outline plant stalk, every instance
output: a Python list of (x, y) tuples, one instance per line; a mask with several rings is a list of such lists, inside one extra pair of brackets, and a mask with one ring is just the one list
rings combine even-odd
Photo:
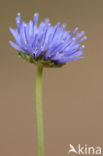
[(37, 121), (37, 126), (38, 140), (38, 156), (43, 156), (43, 123), (42, 108), (42, 78), (43, 68), (41, 67), (37, 67), (37, 71), (36, 82), (36, 107)]

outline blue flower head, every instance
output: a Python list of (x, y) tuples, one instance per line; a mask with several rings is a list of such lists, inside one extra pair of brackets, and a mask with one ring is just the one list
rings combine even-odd
[(82, 31), (79, 33), (77, 33), (78, 29), (77, 26), (71, 34), (70, 31), (66, 30), (65, 29), (66, 25), (64, 24), (60, 25), (60, 23), (56, 23), (58, 24), (54, 26), (53, 27), (50, 23), (49, 19), (46, 19), (38, 25), (38, 18), (39, 16), (36, 12), (34, 15), (33, 22), (31, 19), (29, 23), (23, 22), (21, 20), (21, 16), (19, 12), (16, 19), (17, 29), (14, 29), (10, 28), (10, 32), (11, 32), (14, 38), (16, 43), (15, 43), (11, 41), (9, 42), (11, 46), (18, 50), (18, 55), (24, 59), (28, 62), (34, 63), (34, 64), (43, 66), (48, 67), (57, 67), (61, 66), (67, 62), (69, 61), (73, 61), (82, 58), (83, 53), (84, 45), (80, 45), (82, 44), (80, 43), (86, 39), (86, 36), (84, 36), (84, 31)]

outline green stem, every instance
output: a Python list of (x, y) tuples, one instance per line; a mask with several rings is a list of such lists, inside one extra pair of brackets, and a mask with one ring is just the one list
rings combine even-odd
[(36, 106), (37, 120), (37, 125), (38, 139), (38, 156), (43, 156), (43, 126), (42, 111), (42, 74), (43, 68), (41, 67), (37, 67), (37, 71), (36, 84)]

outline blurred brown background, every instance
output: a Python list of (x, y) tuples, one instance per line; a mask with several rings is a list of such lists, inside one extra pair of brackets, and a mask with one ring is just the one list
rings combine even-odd
[(35, 100), (35, 87), (36, 67), (30, 64), (25, 63), (22, 59), (18, 59), (16, 52), (11, 46), (10, 48), (8, 41), (13, 39), (9, 31), (9, 26), (15, 27), (15, 19), (17, 12), (21, 12), (22, 19), (27, 21), (33, 18), (34, 12), (39, 12), (40, 16), (39, 22), (47, 17), (50, 18), (52, 24), (56, 24), (58, 21), (67, 23), (67, 29), (73, 30), (77, 25), (80, 30), (85, 29), (88, 40), (84, 43), (86, 47), (84, 51), (85, 59), (84, 59), (69, 63), (62, 68), (58, 69), (44, 69), (43, 86), (43, 105), (45, 149), (45, 156), (67, 156), (70, 143), (77, 147), (77, 144), (85, 145), (102, 146), (103, 148), (103, 0), (50, 0), (52, 1), (46, 0), (0, 0), (0, 38), (1, 42), (0, 47), (0, 156), (37, 156), (37, 128), (36, 123)]

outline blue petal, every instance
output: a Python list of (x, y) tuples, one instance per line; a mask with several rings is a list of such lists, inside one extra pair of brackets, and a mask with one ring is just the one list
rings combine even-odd
[(21, 23), (21, 17), (20, 13), (18, 13), (16, 19), (16, 23), (19, 31), (20, 31)]
[(59, 60), (58, 59), (58, 63), (64, 63), (77, 60), (81, 58), (85, 58), (81, 56), (81, 57), (69, 58), (66, 57)]
[(71, 55), (70, 58), (79, 56), (83, 54), (83, 52), (82, 51), (78, 51), (78, 52)]
[(20, 47), (18, 45), (11, 41), (9, 41), (9, 43), (11, 46), (19, 51), (20, 51)]
[(88, 37), (84, 36), (76, 43), (80, 43), (87, 39), (87, 38)]
[(17, 29), (14, 29), (10, 27), (9, 29), (13, 36), (16, 41), (17, 44), (20, 45), (20, 39)]
[(37, 13), (34, 14), (33, 24), (36, 25), (37, 25), (39, 16), (39, 14)]

